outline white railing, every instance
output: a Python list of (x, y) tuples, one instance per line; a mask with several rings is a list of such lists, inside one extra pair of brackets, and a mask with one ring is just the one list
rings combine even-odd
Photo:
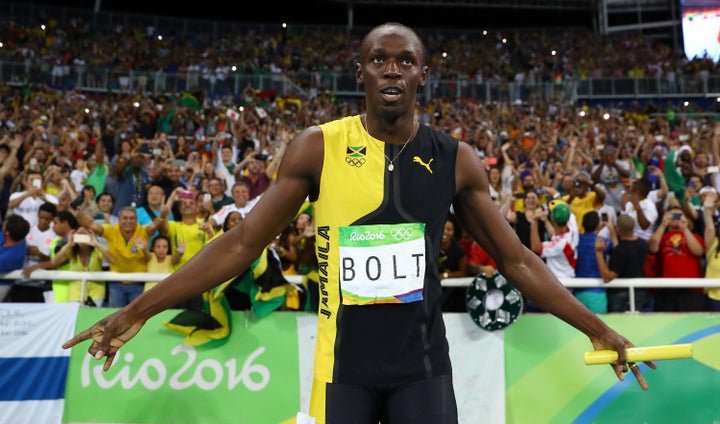
[[(617, 279), (605, 284), (602, 279), (588, 278), (578, 278), (564, 279), (560, 278), (561, 283), (569, 288), (590, 288), (594, 287), (607, 288), (629, 288), (629, 298), (630, 312), (635, 312), (634, 303), (634, 288), (682, 288), (705, 287), (720, 287), (720, 279), (708, 278), (639, 278)], [(146, 273), (90, 272), (47, 270), (37, 270), (31, 274), (31, 280), (71, 280), (83, 282), (83, 289), (81, 293), (81, 298), (85, 298), (85, 282), (90, 281), (133, 281), (137, 282), (154, 281), (160, 281), (169, 275), (165, 273)], [(466, 287), (475, 279), (471, 277), (465, 278), (451, 278), (442, 280), (442, 285), (448, 287)], [(0, 280), (20, 280), (24, 279), (20, 270), (0, 274)], [(302, 275), (286, 275), (285, 278), (291, 283), (300, 284), (302, 280)]]

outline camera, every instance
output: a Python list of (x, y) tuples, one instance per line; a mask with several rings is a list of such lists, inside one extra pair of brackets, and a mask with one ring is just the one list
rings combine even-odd
[(266, 161), (268, 158), (268, 156), (264, 154), (255, 154), (254, 157), (257, 160), (262, 161)]
[(675, 220), (680, 220), (682, 217), (682, 213), (673, 213), (672, 215), (672, 219)]

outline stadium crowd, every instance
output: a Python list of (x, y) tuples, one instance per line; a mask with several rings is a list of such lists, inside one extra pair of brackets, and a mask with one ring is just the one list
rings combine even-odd
[[(92, 94), (48, 86), (31, 87), (0, 86), (0, 215), (3, 221), (0, 272), (22, 269), (28, 279), (36, 269), (66, 269), (80, 271), (173, 272), (214, 238), (243, 219), (274, 180), (288, 142), (303, 128), (363, 111), (362, 100), (338, 98), (320, 90), (306, 100), (264, 96), (249, 85), (240, 96), (181, 93), (153, 95), (144, 92)], [(720, 125), (696, 108), (634, 103), (602, 106), (536, 100), (522, 104), (438, 99), (416, 105), (416, 120), (473, 145), (486, 166), (492, 199), (526, 246), (542, 257), (558, 278), (696, 278), (720, 276), (718, 257)], [(55, 27), (52, 38), (38, 29), (6, 27), (7, 40), (0, 59), (46, 60), (50, 76), (54, 66), (98, 65), (150, 69), (211, 69), (237, 62), (244, 71), (353, 70), (358, 41), (346, 34), (286, 36), (241, 35), (214, 40), (199, 37), (159, 49), (147, 33), (125, 28), (100, 36), (83, 32), (82, 27)], [(430, 72), (440, 76), (463, 73), (473, 78), (552, 78), (555, 73), (617, 75), (712, 71), (716, 65), (701, 59), (690, 61), (638, 39), (577, 41), (583, 48), (558, 48), (559, 56), (548, 52), (562, 41), (546, 33), (512, 37), (513, 53), (504, 53), (496, 38), (473, 40), (427, 37), (431, 59), (443, 57), (432, 52), (449, 51), (453, 61), (430, 60)], [(286, 275), (301, 274), (310, 293), (317, 270), (311, 207), (306, 206), (270, 246)], [(479, 245), (466, 236), (449, 210), (439, 261), (443, 279), (495, 273), (495, 263)], [(720, 311), (720, 288), (663, 288), (660, 280), (657, 288), (635, 290), (635, 309), (645, 311)], [(122, 307), (155, 283), (89, 282), (83, 299), (79, 281), (52, 281), (51, 301), (77, 301), (98, 306)], [(575, 288), (575, 295), (595, 313), (628, 311), (627, 289)], [(463, 289), (445, 288), (445, 311), (464, 311)], [(0, 283), (0, 298), (6, 295), (15, 282)], [(530, 301), (528, 311), (539, 310)]]

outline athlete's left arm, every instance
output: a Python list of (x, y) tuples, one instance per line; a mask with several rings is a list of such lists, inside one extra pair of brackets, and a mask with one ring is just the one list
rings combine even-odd
[[(633, 347), (632, 343), (609, 327), (574, 297), (550, 271), (538, 256), (524, 246), (490, 197), (487, 177), (483, 164), (469, 145), (461, 142), (458, 150), (456, 166), (456, 192), (453, 206), (462, 226), (493, 258), (497, 263), (499, 272), (518, 289), (538, 304), (541, 308), (555, 315), (586, 334), (590, 339), (595, 349), (611, 349), (618, 352), (618, 360), (614, 365), (614, 370), (619, 379), (624, 380), (623, 372), (627, 371), (625, 347)], [(644, 390), (647, 385), (638, 368), (634, 366), (633, 371)], [(655, 363), (647, 363), (651, 368), (655, 368)]]

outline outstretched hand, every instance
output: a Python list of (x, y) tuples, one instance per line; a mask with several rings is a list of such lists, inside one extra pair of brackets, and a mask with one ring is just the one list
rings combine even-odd
[(98, 360), (107, 357), (103, 366), (103, 370), (107, 371), (111, 366), (117, 352), (124, 344), (137, 334), (144, 324), (144, 321), (131, 318), (124, 308), (99, 321), (91, 327), (80, 333), (61, 345), (65, 350), (89, 339), (93, 340), (87, 351)]
[[(610, 330), (603, 338), (595, 338), (591, 337), (592, 344), (595, 350), (615, 350), (618, 354), (618, 358), (614, 363), (610, 364), (619, 380), (624, 382), (626, 373), (631, 370), (643, 390), (648, 390), (649, 387), (637, 363), (628, 363), (625, 349), (635, 347), (630, 341), (614, 331)], [(652, 360), (643, 362), (651, 369), (657, 369), (657, 365)]]

